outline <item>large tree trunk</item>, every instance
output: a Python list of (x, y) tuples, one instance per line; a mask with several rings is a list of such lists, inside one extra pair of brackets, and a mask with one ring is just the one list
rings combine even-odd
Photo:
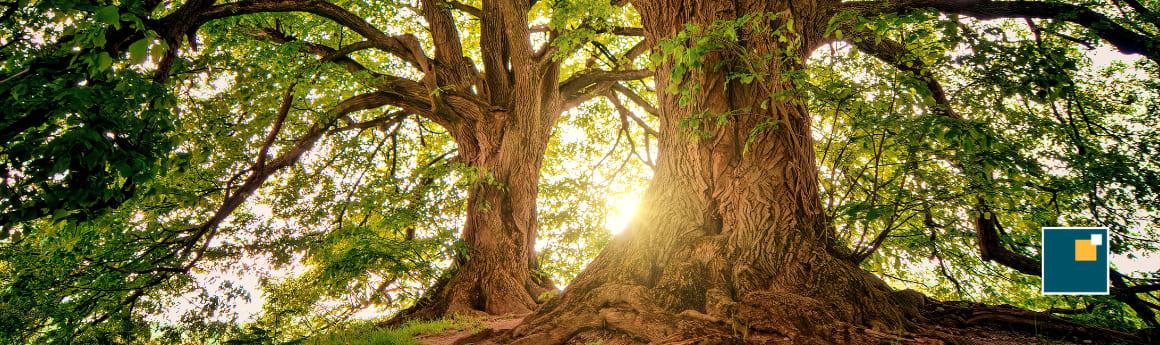
[[(534, 248), (537, 232), (536, 204), (539, 172), (552, 130), (562, 108), (558, 88), (558, 64), (543, 65), (525, 61), (531, 50), (524, 41), (519, 54), (497, 55), (508, 51), (497, 48), (512, 45), (503, 37), (485, 45), (485, 59), (497, 59), (484, 86), (490, 105), (479, 109), (479, 120), (456, 122), (447, 126), (457, 145), (459, 161), (477, 170), (479, 181), (469, 189), (465, 223), (460, 235), (465, 251), (455, 258), (455, 264), (413, 307), (401, 312), (397, 320), (416, 318), (428, 319), (457, 314), (483, 314), (500, 315), (529, 313), (537, 307), (537, 299), (554, 286), (548, 278), (533, 275), (538, 266)], [(489, 7), (485, 22), (499, 26), (484, 31), (504, 30), (519, 33), (522, 26), (526, 32), (526, 22), (505, 23), (494, 17), (503, 10)], [(512, 16), (522, 17), (526, 11), (504, 8)], [(495, 64), (502, 66), (505, 60), (514, 70), (509, 74)], [(502, 7), (494, 1), (485, 5)]]
[[(459, 160), (472, 169), (468, 178), (476, 179), (468, 191), (465, 222), (459, 237), (464, 250), (456, 256), (452, 267), (414, 306), (400, 313), (399, 319), (432, 319), (458, 314), (470, 315), (479, 314), (503, 315), (528, 313), (536, 308), (538, 297), (553, 286), (547, 279), (535, 277), (531, 272), (539, 266), (533, 249), (537, 233), (536, 202), (539, 172), (551, 129), (530, 127), (515, 121), (500, 120), (459, 130), (451, 130), (459, 148)], [(509, 118), (508, 114), (496, 114), (499, 119)]]
[[(687, 107), (678, 104), (678, 95), (659, 93), (661, 134), (658, 167), (636, 219), (558, 298), (553, 299), (501, 340), (524, 344), (559, 344), (588, 331), (616, 333), (635, 340), (660, 343), (686, 341), (809, 342), (859, 342), (866, 328), (885, 330), (904, 328), (906, 317), (917, 317), (921, 295), (893, 292), (881, 281), (831, 251), (833, 239), (818, 195), (817, 170), (812, 143), (809, 115), (801, 102), (772, 94), (794, 88), (791, 82), (781, 79), (780, 72), (799, 68), (796, 62), (777, 59), (778, 37), (740, 32), (743, 48), (774, 58), (766, 67), (770, 73), (764, 83), (745, 84), (725, 78), (736, 63), (723, 53), (714, 53), (704, 62), (703, 78), (684, 78), (699, 83)], [(640, 1), (636, 4), (649, 39), (654, 42), (679, 32), (687, 22), (706, 27), (717, 19), (731, 19), (749, 13), (774, 13), (788, 10), (788, 1), (705, 0), (699, 1)], [(802, 31), (821, 13), (814, 2), (793, 0), (792, 15), (807, 48), (821, 33)], [(693, 137), (682, 120), (697, 114), (728, 114), (728, 123), (718, 126), (713, 119), (700, 127), (708, 136)], [(661, 65), (656, 72), (658, 90), (667, 90), (672, 65)], [(806, 51), (792, 48), (791, 57), (804, 59)], [(680, 89), (695, 90), (691, 85), (681, 85)]]
[[(459, 236), (465, 250), (442, 280), (411, 310), (403, 313), (410, 318), (430, 319), (455, 314), (485, 314), (499, 315), (528, 313), (537, 307), (536, 298), (552, 286), (549, 280), (533, 277), (532, 271), (537, 265), (534, 247), (537, 232), (536, 205), (539, 172), (549, 132), (542, 130), (526, 130), (522, 128), (500, 129), (509, 135), (490, 135), (485, 131), (476, 131), (472, 137), (458, 139), (461, 160), (477, 170), (479, 181), (471, 186), (468, 195), (465, 223)], [(499, 137), (502, 142), (492, 142)]]

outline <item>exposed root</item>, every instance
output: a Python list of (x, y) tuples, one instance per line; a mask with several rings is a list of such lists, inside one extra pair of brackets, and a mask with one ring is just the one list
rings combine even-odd
[[(724, 316), (691, 309), (674, 313), (648, 303), (647, 291), (639, 287), (620, 286), (603, 290), (593, 295), (606, 298), (588, 306), (600, 306), (587, 313), (576, 309), (553, 315), (551, 320), (531, 316), (513, 330), (483, 332), (457, 342), (461, 344), (585, 344), (597, 339), (606, 344), (967, 344), (1062, 344), (1066, 343), (1123, 344), (1146, 344), (1145, 338), (1124, 332), (1083, 325), (1043, 313), (1018, 309), (1010, 306), (989, 306), (967, 302), (938, 302), (925, 299), (921, 294), (908, 290), (891, 293), (894, 299), (921, 299), (923, 312), (905, 329), (882, 328), (872, 322), (861, 324), (844, 321), (834, 307), (808, 297), (786, 293), (763, 292), (747, 294), (742, 300), (762, 303), (736, 302), (725, 310), (733, 310), (736, 314)], [(622, 293), (609, 296), (614, 290)]]
[(437, 281), (414, 306), (402, 311), (382, 325), (397, 325), (409, 320), (428, 320), (441, 318), (453, 315), (481, 316), (490, 315), (498, 316), (505, 315), (527, 314), (538, 307), (538, 298), (551, 288), (551, 282), (536, 282), (527, 274), (501, 270), (463, 269), (449, 272)]
[(1044, 313), (1020, 309), (1007, 305), (991, 306), (970, 302), (956, 301), (937, 303), (926, 313), (931, 322), (926, 328), (931, 329), (949, 330), (950, 333), (964, 333), (976, 328), (992, 327), (1070, 341), (1088, 341), (1100, 343), (1112, 343), (1143, 344), (1147, 340), (1137, 335), (1104, 328), (1088, 326)]

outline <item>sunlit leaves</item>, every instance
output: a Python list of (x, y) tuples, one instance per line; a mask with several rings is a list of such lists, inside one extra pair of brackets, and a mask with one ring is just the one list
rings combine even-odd
[(1091, 64), (1073, 42), (1046, 32), (1063, 29), (1045, 23), (1038, 37), (1025, 22), (975, 23), (933, 18), (921, 13), (923, 25), (908, 18), (877, 18), (858, 25), (875, 36), (903, 43), (915, 60), (933, 67), (934, 77), (946, 87), (954, 111), (964, 119), (943, 117), (921, 80), (841, 44), (825, 47), (816, 52), (806, 85), (810, 89), (822, 176), (822, 190), (839, 234), (857, 250), (868, 250), (873, 239), (885, 233), (885, 242), (862, 265), (896, 283), (949, 299), (965, 298), (1037, 308), (1058, 307), (1065, 303), (1097, 306), (1092, 310), (1102, 316), (1082, 316), (1089, 321), (1099, 318), (1104, 326), (1131, 327), (1139, 320), (1110, 298), (1062, 299), (1037, 295), (1038, 278), (1012, 273), (1000, 265), (979, 261), (973, 223), (975, 203), (987, 202), (1000, 222), (1004, 246), (1031, 258), (1037, 256), (1040, 227), (1108, 225), (1117, 233), (1113, 253), (1152, 252), (1154, 244), (1144, 239), (1154, 236), (1157, 213), (1155, 187), (1148, 180), (1157, 173), (1157, 166), (1145, 152), (1155, 137), (1155, 127), (1138, 121), (1155, 121), (1156, 113), (1145, 110), (1157, 99), (1154, 93), (1143, 88), (1156, 66), (1142, 61), (1132, 73), (1124, 73), (1124, 66)]

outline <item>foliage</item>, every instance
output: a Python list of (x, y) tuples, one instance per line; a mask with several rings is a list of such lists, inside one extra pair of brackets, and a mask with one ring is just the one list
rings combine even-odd
[[(92, 1), (52, 1), (33, 4), (5, 6), (0, 28), (0, 100), (4, 105), (0, 119), (0, 205), (0, 238), (25, 235), (36, 229), (27, 222), (48, 218), (58, 221), (93, 219), (137, 194), (153, 192), (141, 187), (168, 165), (182, 164), (164, 156), (174, 146), (169, 134), (173, 126), (171, 112), (176, 100), (166, 90), (153, 83), (146, 70), (140, 66), (148, 57), (165, 53), (165, 46), (153, 44), (156, 34), (143, 28), (141, 4), (134, 2), (118, 6)], [(109, 47), (124, 42), (132, 42), (123, 50)]]
[[(1015, 273), (979, 257), (974, 218), (996, 216), (1002, 226), (1002, 241), (1017, 253), (1036, 258), (1041, 227), (1108, 225), (1113, 233), (1112, 255), (1156, 251), (1159, 170), (1151, 156), (1157, 138), (1157, 93), (1146, 86), (1155, 82), (1156, 64), (1148, 62), (1100, 64), (1067, 40), (1030, 31), (1026, 23), (1007, 21), (984, 23), (937, 19), (926, 13), (909, 17), (891, 17), (869, 21), (855, 32), (871, 32), (856, 39), (897, 41), (910, 50), (915, 65), (938, 66), (933, 76), (947, 86), (951, 109), (965, 119), (950, 119), (919, 76), (900, 70), (842, 43), (816, 51), (804, 85), (810, 93), (822, 176), (823, 199), (842, 239), (868, 256), (863, 266), (898, 284), (917, 289), (940, 299), (964, 299), (1042, 309), (1064, 305), (1095, 306), (1074, 318), (1102, 326), (1129, 329), (1141, 325), (1128, 308), (1107, 298), (1067, 298), (1038, 295), (1038, 278)], [(989, 205), (993, 213), (979, 214), (978, 204)], [(1056, 25), (1038, 30), (1067, 30)], [(1145, 272), (1134, 274), (1139, 279), (1150, 278)]]

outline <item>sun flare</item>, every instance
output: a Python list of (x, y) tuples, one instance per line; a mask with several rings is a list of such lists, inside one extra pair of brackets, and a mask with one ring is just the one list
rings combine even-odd
[(629, 225), (636, 213), (640, 197), (639, 193), (627, 193), (625, 194), (611, 195), (606, 202), (607, 211), (608, 210), (605, 221), (605, 226), (613, 236), (619, 234)]

